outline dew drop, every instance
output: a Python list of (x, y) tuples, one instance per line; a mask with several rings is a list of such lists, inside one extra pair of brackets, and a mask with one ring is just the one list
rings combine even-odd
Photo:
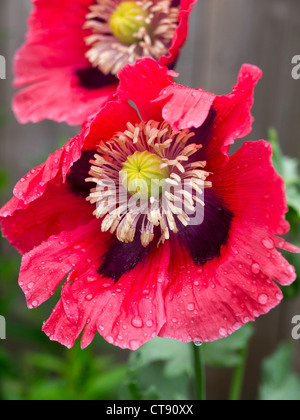
[(255, 263), (253, 263), (251, 269), (254, 275), (255, 274), (259, 274), (261, 270), (260, 271), (260, 267), (259, 264)]
[(242, 326), (242, 324), (238, 322), (236, 322), (233, 326), (234, 331), (235, 331), (239, 330)]
[(137, 328), (141, 328), (143, 326), (143, 322), (141, 318), (140, 317), (137, 317), (133, 318), (131, 322), (134, 327)]
[(265, 294), (263, 294), (259, 296), (258, 299), (259, 303), (262, 305), (266, 305), (268, 301), (268, 296)]
[(195, 309), (195, 305), (193, 303), (189, 303), (191, 304), (188, 304), (187, 309), (189, 311), (193, 311)]
[(262, 243), (266, 249), (270, 250), (274, 249), (275, 246), (274, 242), (271, 238), (267, 238), (267, 239), (262, 240)]
[(131, 340), (130, 342), (130, 346), (131, 350), (135, 351), (136, 350), (140, 347), (141, 343), (140, 345), (140, 341), (136, 340)]
[(153, 321), (152, 320), (148, 320), (146, 323), (147, 327), (151, 328), (153, 325)]
[(194, 345), (198, 347), (200, 347), (204, 344), (199, 340), (198, 340), (194, 342)]
[(222, 337), (226, 337), (228, 334), (227, 335), (227, 330), (225, 328), (221, 328), (219, 331), (219, 333)]
[(95, 276), (96, 277), (92, 276), (89, 276), (85, 279), (85, 283), (92, 283), (96, 281), (97, 281), (97, 277)]

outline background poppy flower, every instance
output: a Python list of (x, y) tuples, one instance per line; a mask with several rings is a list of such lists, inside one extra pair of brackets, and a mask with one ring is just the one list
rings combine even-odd
[[(300, 251), (279, 237), (288, 231), (289, 226), (285, 219), (287, 209), (283, 181), (273, 169), (271, 161), (272, 148), (266, 141), (248, 142), (232, 156), (227, 155), (233, 140), (248, 135), (253, 120), (250, 113), (254, 88), (262, 73), (255, 66), (243, 65), (237, 83), (230, 95), (216, 96), (199, 89), (195, 90), (175, 84), (166, 67), (161, 67), (153, 59), (142, 59), (133, 67), (127, 66), (121, 71), (117, 100), (108, 103), (86, 127), (81, 134), (48, 158), (44, 164), (32, 171), (16, 185), (13, 198), (0, 212), (2, 232), (23, 255), (19, 281), (30, 308), (35, 308), (51, 296), (67, 275), (60, 300), (43, 329), (50, 338), (71, 348), (83, 330), (81, 347), (89, 345), (97, 331), (110, 343), (134, 350), (155, 336), (170, 337), (184, 342), (211, 341), (224, 337), (278, 305), (282, 298), (281, 290), (273, 281), (288, 286), (296, 279), (295, 271), (275, 248), (296, 252)], [(117, 220), (111, 212), (103, 216), (102, 199), (94, 185), (101, 184), (105, 174), (115, 175), (123, 158), (124, 149), (128, 151), (129, 178), (135, 176), (135, 160), (148, 176), (153, 169), (168, 171), (160, 174), (168, 182), (180, 183), (183, 178), (200, 179), (205, 190), (204, 203), (198, 203), (204, 210), (202, 223), (191, 225), (184, 215), (180, 218), (169, 207), (167, 221), (160, 215), (147, 214), (147, 218), (132, 212)], [(193, 194), (182, 198), (194, 206), (198, 205)], [(140, 113), (128, 104), (129, 99), (134, 102)]]
[(75, 125), (84, 123), (89, 116), (98, 112), (101, 106), (115, 94), (117, 85), (116, 73), (126, 64), (133, 64), (139, 58), (146, 56), (154, 58), (162, 65), (173, 66), (186, 39), (188, 32), (188, 19), (196, 0), (156, 0), (150, 1), (142, 0), (138, 2), (117, 0), (54, 0), (50, 1), (40, 0), (33, 0), (34, 8), (29, 19), (29, 29), (25, 43), (16, 54), (14, 63), (15, 79), (14, 83), (17, 88), (23, 88), (16, 95), (13, 102), (13, 109), (20, 123), (38, 122), (46, 118)]

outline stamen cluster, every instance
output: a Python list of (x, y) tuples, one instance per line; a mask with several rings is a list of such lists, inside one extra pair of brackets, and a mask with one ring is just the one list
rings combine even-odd
[(97, 4), (91, 5), (84, 28), (92, 30), (92, 34), (86, 38), (86, 43), (90, 48), (87, 53), (87, 57), (92, 64), (97, 67), (105, 74), (112, 74), (116, 75), (126, 64), (133, 64), (139, 59), (145, 57), (151, 57), (157, 60), (167, 53), (178, 24), (179, 7), (171, 7), (171, 0), (149, 0), (127, 1), (123, 2), (119, 0), (97, 0)]
[[(168, 123), (164, 122), (149, 121), (140, 123), (135, 126), (128, 122), (126, 132), (116, 134), (109, 142), (100, 144), (98, 151), (91, 163), (90, 177), (85, 181), (95, 183), (97, 187), (92, 189), (87, 200), (96, 205), (94, 215), (98, 218), (103, 218), (102, 225), (102, 231), (109, 231), (116, 234), (118, 239), (123, 242), (132, 242), (139, 228), (141, 242), (145, 248), (153, 241), (155, 234), (155, 227), (160, 228), (160, 237), (158, 244), (162, 243), (170, 238), (170, 232), (177, 233), (179, 221), (183, 226), (188, 226), (200, 203), (202, 209), (205, 205), (203, 195), (204, 189), (212, 187), (211, 182), (205, 180), (211, 174), (203, 169), (207, 166), (205, 161), (195, 161), (191, 158), (202, 146), (190, 142), (194, 134), (188, 130), (173, 131)], [(131, 170), (127, 163), (136, 161), (143, 173), (143, 177), (147, 180), (144, 185), (149, 185), (149, 180), (164, 182), (162, 187), (157, 194), (157, 188), (153, 191), (149, 187), (147, 194), (133, 193), (125, 182), (126, 176), (126, 169)], [(130, 171), (127, 175), (132, 186), (133, 175)], [(139, 170), (136, 176), (140, 178)]]

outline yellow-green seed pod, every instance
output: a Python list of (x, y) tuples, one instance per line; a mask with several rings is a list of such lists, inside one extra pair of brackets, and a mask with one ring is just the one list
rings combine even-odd
[(115, 37), (123, 43), (129, 45), (140, 41), (134, 35), (139, 32), (140, 28), (149, 28), (145, 21), (148, 16), (148, 12), (144, 10), (141, 5), (137, 5), (135, 1), (125, 1), (120, 4), (112, 15), (109, 22), (111, 30)]
[(120, 173), (122, 184), (128, 191), (132, 195), (138, 194), (138, 197), (142, 199), (147, 199), (151, 197), (158, 197), (161, 193), (165, 185), (164, 180), (169, 177), (169, 172), (167, 167), (161, 168), (163, 162), (161, 158), (155, 154), (145, 151), (143, 152), (136, 152), (127, 158), (127, 161), (123, 163), (123, 169)]

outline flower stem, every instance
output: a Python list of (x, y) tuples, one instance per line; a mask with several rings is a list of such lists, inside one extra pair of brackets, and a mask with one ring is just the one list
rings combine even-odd
[(201, 346), (197, 346), (193, 343), (191, 343), (193, 347), (194, 364), (195, 380), (195, 393), (196, 399), (202, 401), (206, 400), (206, 383), (205, 366), (203, 358), (202, 350)]
[(232, 383), (231, 387), (229, 400), (232, 401), (236, 401), (240, 400), (241, 397), (244, 378), (248, 353), (248, 349), (246, 345), (245, 348), (240, 351), (241, 362), (239, 364), (236, 368), (234, 372)]

